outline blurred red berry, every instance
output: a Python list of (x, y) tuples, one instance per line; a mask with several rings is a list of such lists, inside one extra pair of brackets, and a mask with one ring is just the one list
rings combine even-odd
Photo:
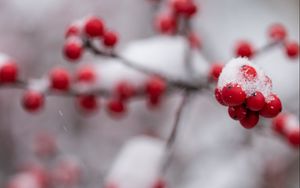
[(280, 113), (277, 117), (274, 118), (272, 122), (272, 126), (273, 130), (280, 134), (284, 134), (284, 129), (288, 116), (288, 115), (284, 113)]
[(51, 71), (49, 76), (50, 78), (51, 87), (54, 89), (65, 91), (69, 89), (70, 83), (70, 75), (67, 70), (66, 70), (62, 68), (56, 68)]
[(118, 36), (115, 32), (109, 31), (107, 32), (105, 32), (103, 38), (103, 45), (107, 47), (113, 48), (118, 42)]
[(76, 80), (80, 82), (90, 82), (88, 83), (94, 82), (96, 78), (95, 71), (92, 67), (88, 66), (84, 66), (86, 67), (81, 67), (81, 68), (77, 70), (76, 75)]
[(240, 123), (244, 128), (249, 129), (250, 129), (256, 126), (259, 120), (259, 114), (257, 112), (249, 111), (247, 112), (247, 116), (244, 118), (240, 120)]
[(79, 36), (81, 33), (81, 29), (79, 25), (80, 24), (71, 24), (67, 29), (65, 35), (66, 39), (67, 38), (71, 36)]
[(222, 90), (222, 98), (225, 104), (229, 106), (236, 106), (240, 105), (244, 102), (246, 98), (246, 94), (242, 88), (237, 84), (227, 84)]
[(246, 57), (250, 58), (254, 55), (254, 51), (253, 47), (250, 42), (245, 41), (242, 41), (238, 42), (235, 49), (235, 53), (237, 57)]
[(280, 99), (274, 94), (272, 94), (272, 99), (266, 102), (266, 104), (265, 104), (263, 109), (261, 109), (259, 113), (260, 113), (261, 116), (268, 118), (272, 118), (277, 116), (282, 110), (282, 105)]
[(286, 135), (288, 140), (291, 145), (297, 148), (299, 148), (300, 144), (300, 132), (299, 125), (296, 127), (295, 127), (286, 134), (288, 135)]
[(121, 101), (127, 100), (132, 97), (134, 96), (135, 92), (135, 87), (134, 89), (133, 85), (126, 81), (122, 81), (120, 82), (116, 85), (115, 92), (118, 97)]
[(153, 76), (149, 78), (146, 82), (146, 87), (145, 92), (146, 90), (147, 95), (152, 96), (161, 96), (165, 91), (167, 86), (166, 85), (165, 81), (159, 78), (160, 77)]
[(118, 116), (123, 115), (126, 111), (127, 110), (125, 105), (124, 102), (118, 99), (114, 98), (113, 98), (109, 100), (108, 101), (107, 106), (107, 110), (111, 115), (115, 115)]
[(30, 112), (35, 112), (42, 108), (44, 104), (44, 98), (43, 94), (37, 91), (33, 91), (29, 90), (25, 92), (23, 96), (22, 102), (24, 109)]
[(105, 28), (104, 24), (102, 20), (96, 17), (92, 16), (88, 18), (87, 18), (85, 23), (84, 30), (87, 36), (92, 37), (100, 37), (104, 34)]
[(79, 107), (85, 111), (87, 112), (91, 112), (97, 110), (99, 107), (98, 100), (97, 102), (97, 97), (93, 95), (80, 95), (78, 98)]
[(239, 105), (241, 106), (228, 107), (228, 112), (231, 118), (235, 120), (240, 120), (245, 118), (247, 114), (247, 110), (243, 105)]
[(215, 63), (211, 65), (209, 73), (209, 77), (213, 79), (214, 81), (218, 81), (218, 79), (221, 73), (224, 66), (224, 65), (219, 63)]
[(159, 15), (156, 20), (156, 27), (158, 31), (164, 34), (174, 34), (176, 31), (177, 27), (177, 23), (176, 19), (173, 15), (167, 14), (162, 14), (164, 15)]
[(171, 5), (176, 15), (177, 14), (182, 15), (188, 17), (194, 16), (197, 12), (198, 11), (198, 7), (196, 5), (193, 0), (171, 0)]
[(7, 61), (1, 66), (0, 67), (0, 83), (13, 83), (17, 81), (18, 73), (18, 68), (17, 64), (13, 61)]
[(82, 41), (78, 38), (75, 38), (73, 37), (69, 39), (65, 42), (64, 49), (64, 56), (69, 60), (74, 61), (80, 59), (81, 56), (83, 51)]
[(247, 108), (253, 111), (259, 111), (264, 108), (265, 103), (265, 99), (264, 95), (260, 92), (254, 92), (253, 94), (246, 99), (246, 104)]
[(188, 40), (191, 47), (192, 48), (198, 49), (201, 48), (202, 44), (201, 39), (195, 34), (197, 33), (190, 32), (187, 37), (188, 37)]
[(281, 41), (285, 39), (287, 35), (287, 33), (286, 28), (281, 24), (277, 23), (272, 25), (271, 26), (269, 29), (269, 33), (268, 31), (269, 36), (272, 40), (279, 41)]
[(298, 57), (299, 55), (299, 43), (295, 42), (286, 42), (285, 47), (286, 53), (289, 58), (293, 58), (293, 59)]
[(167, 187), (166, 183), (163, 179), (159, 178), (154, 184), (152, 188), (166, 188)]

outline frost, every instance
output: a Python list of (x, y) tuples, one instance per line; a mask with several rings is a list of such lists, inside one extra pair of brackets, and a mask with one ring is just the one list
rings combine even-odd
[[(271, 81), (261, 68), (254, 64), (246, 58), (235, 58), (228, 62), (224, 67), (220, 75), (217, 87), (221, 89), (222, 88), (228, 84), (231, 83), (240, 85), (244, 91), (245, 91), (247, 96), (249, 96), (255, 92), (258, 91), (262, 93), (265, 97), (267, 101), (272, 100), (272, 96), (271, 93), (272, 89), (272, 85)], [(252, 79), (250, 79), (246, 78), (241, 70), (241, 68), (246, 65), (253, 67), (256, 71), (257, 75)]]

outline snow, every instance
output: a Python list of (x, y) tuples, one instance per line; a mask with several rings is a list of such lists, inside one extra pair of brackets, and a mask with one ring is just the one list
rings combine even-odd
[(47, 91), (49, 87), (50, 83), (48, 78), (46, 77), (39, 79), (33, 79), (29, 80), (28, 85), (28, 89), (31, 90), (43, 93)]
[(297, 116), (293, 114), (288, 114), (286, 120), (285, 118), (284, 131), (286, 133), (292, 132), (293, 130), (298, 128), (299, 130), (299, 120)]
[(118, 156), (114, 163), (106, 180), (106, 182), (117, 184), (118, 188), (151, 188), (151, 187), (158, 177), (160, 168), (164, 153), (164, 144), (162, 141), (152, 138), (144, 136), (134, 138), (127, 143), (125, 145)]
[(7, 55), (3, 54), (0, 53), (0, 67), (4, 65), (5, 63), (9, 58)]
[[(237, 84), (241, 86), (244, 91), (245, 91), (247, 96), (249, 96), (255, 92), (258, 91), (262, 93), (265, 97), (267, 101), (272, 99), (271, 93), (272, 91), (272, 86), (270, 83), (266, 82), (267, 75), (263, 72), (263, 70), (246, 58), (237, 58), (230, 60), (224, 67), (219, 78), (217, 87), (221, 89), (228, 84), (231, 83)], [(254, 68), (255, 68), (257, 74), (255, 78), (253, 79), (248, 79), (244, 76), (242, 70), (241, 72), (241, 67), (245, 65), (250, 66)]]

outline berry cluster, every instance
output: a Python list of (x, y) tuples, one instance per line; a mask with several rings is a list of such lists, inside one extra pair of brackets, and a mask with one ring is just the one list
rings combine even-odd
[(281, 112), (282, 108), (281, 102), (277, 95), (272, 92), (272, 83), (269, 77), (255, 65), (251, 63), (248, 59), (244, 58), (238, 58), (230, 61), (223, 69), (220, 75), (217, 88), (215, 90), (215, 96), (218, 102), (223, 105), (228, 107), (228, 112), (231, 118), (235, 120), (239, 120), (242, 126), (248, 129), (254, 127), (258, 123), (259, 119), (259, 115), (268, 118), (272, 118), (277, 116)]
[(298, 117), (292, 114), (286, 113), (282, 113), (277, 116), (277, 117), (273, 119), (272, 126), (274, 131), (278, 133), (288, 140), (289, 143), (293, 146), (297, 148), (299, 148), (300, 144), (300, 132), (299, 121)]
[(18, 77), (18, 67), (15, 61), (9, 57), (3, 54), (0, 54), (0, 84), (9, 84), (14, 83), (17, 81)]
[(71, 61), (75, 61), (80, 59), (83, 53), (83, 49), (87, 46), (85, 46), (87, 41), (93, 42), (96, 46), (104, 47), (106, 49), (113, 49), (118, 42), (118, 37), (117, 33), (108, 29), (102, 19), (94, 16), (91, 16), (78, 21), (77, 21), (69, 26), (65, 34), (66, 38), (63, 51), (66, 58)]
[(185, 21), (190, 19), (191, 18), (197, 13), (198, 9), (198, 7), (193, 0), (168, 0), (168, 9), (164, 12), (158, 15), (158, 16), (155, 21), (155, 25), (157, 30), (162, 33), (167, 34), (176, 34), (180, 28), (180, 22), (181, 20)]
[[(298, 57), (299, 55), (299, 43), (292, 41), (287, 38), (288, 34), (286, 28), (282, 25), (277, 23), (272, 25), (271, 25), (268, 30), (268, 37), (271, 42), (278, 43), (282, 43), (286, 54), (288, 58), (294, 59)], [(245, 40), (241, 40), (236, 44), (235, 49), (235, 53), (236, 57), (246, 57), (251, 58), (256, 55), (257, 51), (254, 47), (250, 42)]]

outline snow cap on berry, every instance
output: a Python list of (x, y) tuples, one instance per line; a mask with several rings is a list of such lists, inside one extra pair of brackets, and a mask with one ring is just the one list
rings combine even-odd
[(260, 92), (265, 96), (266, 100), (267, 101), (272, 99), (271, 93), (272, 87), (270, 83), (266, 81), (266, 77), (267, 77), (263, 71), (256, 65), (252, 63), (246, 58), (235, 58), (228, 62), (224, 67), (219, 77), (217, 88), (221, 89), (227, 85), (230, 84), (236, 84), (240, 86), (245, 92), (247, 96), (248, 97), (252, 95), (254, 93), (259, 91)]

